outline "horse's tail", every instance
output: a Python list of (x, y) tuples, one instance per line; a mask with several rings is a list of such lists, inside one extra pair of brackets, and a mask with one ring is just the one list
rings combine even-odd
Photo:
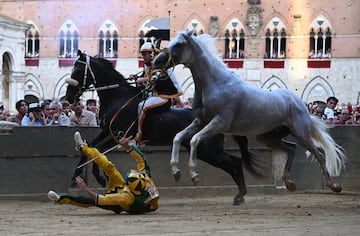
[(264, 178), (264, 176), (259, 170), (263, 168), (260, 165), (257, 161), (258, 161), (253, 153), (250, 152), (248, 146), (248, 140), (246, 136), (240, 136), (232, 135), (233, 138), (239, 146), (242, 160), (245, 167), (249, 172), (251, 174), (255, 177), (258, 178)]
[(336, 143), (333, 139), (328, 132), (327, 124), (323, 121), (314, 116), (311, 116), (312, 121), (311, 126), (311, 134), (312, 138), (319, 147), (323, 149), (325, 155), (325, 159), (326, 167), (328, 171), (331, 176), (339, 176), (343, 168), (345, 168), (346, 158), (343, 148)]

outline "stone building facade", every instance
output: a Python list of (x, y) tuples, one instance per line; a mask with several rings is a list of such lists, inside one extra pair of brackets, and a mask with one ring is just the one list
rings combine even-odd
[[(139, 48), (142, 42), (156, 39), (147, 34), (151, 29), (158, 28), (165, 30), (169, 29), (170, 39), (178, 32), (187, 28), (196, 30), (196, 34), (206, 33), (213, 36), (219, 55), (230, 68), (248, 82), (256, 86), (268, 89), (283, 87), (293, 90), (306, 102), (318, 100), (324, 101), (329, 96), (337, 96), (341, 103), (359, 104), (360, 86), (360, 1), (354, 0), (337, 1), (333, 0), (293, 1), (228, 0), (224, 1), (210, 0), (153, 0), (123, 1), (109, 0), (105, 1), (93, 0), (49, 0), (4, 1), (0, 5), (0, 100), (11, 108), (15, 108), (15, 102), (24, 97), (30, 100), (59, 99), (65, 95), (66, 86), (65, 79), (70, 77), (71, 67), (78, 48), (90, 55), (99, 55), (112, 61), (119, 72), (126, 76), (140, 71), (142, 63), (139, 57)], [(191, 97), (194, 89), (190, 72), (180, 64), (175, 70), (182, 82), (185, 93), (183, 99)], [(97, 97), (95, 92), (86, 94), (84, 98)], [(165, 47), (168, 40), (163, 40), (160, 47)]]

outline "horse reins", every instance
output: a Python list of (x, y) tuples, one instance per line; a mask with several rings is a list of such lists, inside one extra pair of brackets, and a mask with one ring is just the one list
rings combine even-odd
[[(95, 91), (93, 90), (100, 91), (110, 89), (117, 88), (121, 86), (120, 84), (116, 84), (98, 87), (97, 88), (89, 89), (86, 88), (87, 78), (87, 71), (89, 70), (93, 80), (95, 87), (96, 85), (96, 80), (95, 75), (91, 67), (90, 62), (90, 56), (86, 54), (86, 61), (82, 61), (78, 58), (76, 61), (81, 63), (85, 65), (85, 69), (84, 74), (83, 83), (81, 87), (79, 87), (79, 93), (75, 96), (80, 97), (84, 91)], [(137, 97), (141, 94), (145, 94), (144, 98), (146, 101), (147, 95), (147, 91), (151, 91), (153, 87), (153, 82), (162, 77), (155, 75), (156, 79), (153, 79), (145, 88), (135, 95), (126, 101), (114, 114), (111, 119), (109, 125), (109, 132), (114, 140), (118, 143), (118, 139), (112, 131), (111, 127), (113, 123), (118, 117), (122, 110), (132, 103), (136, 97)], [(162, 69), (156, 69), (151, 71), (151, 79), (154, 74), (158, 73), (163, 74), (168, 66), (174, 65), (171, 54), (168, 48), (164, 48), (162, 51), (169, 55), (168, 61)], [(131, 128), (135, 125), (136, 118), (130, 125), (122, 137), (126, 137)], [(141, 71), (136, 74), (142, 73)]]

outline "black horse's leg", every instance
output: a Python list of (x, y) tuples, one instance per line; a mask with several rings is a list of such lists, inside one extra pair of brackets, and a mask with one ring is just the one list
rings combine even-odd
[[(261, 168), (259, 164), (255, 162), (256, 160), (255, 156), (249, 151), (248, 142), (248, 138), (245, 136), (232, 136), (233, 138), (239, 146), (240, 150), (241, 156), (242, 161), (245, 167), (249, 172), (251, 174), (255, 177), (258, 178), (264, 178), (264, 175), (257, 170)], [(233, 178), (238, 185), (239, 187), (239, 192), (234, 198), (234, 205), (238, 205), (242, 202), (244, 201), (244, 196), (247, 192), (243, 172), (242, 166), (240, 165), (241, 169), (237, 169), (235, 173), (239, 174), (237, 175), (239, 176), (233, 176)], [(235, 180), (237, 177), (237, 181)]]
[(287, 151), (288, 155), (288, 159), (285, 165), (284, 173), (282, 178), (286, 186), (289, 191), (294, 191), (296, 190), (296, 186), (294, 182), (289, 179), (290, 174), (289, 174), (291, 169), (292, 163), (295, 155), (295, 151), (297, 146), (296, 143), (285, 140), (282, 140), (282, 144), (283, 146)]
[[(266, 133), (256, 136), (257, 140), (263, 143), (267, 146), (273, 151), (273, 155), (276, 154), (273, 158), (275, 158), (273, 163), (274, 167), (273, 171), (275, 182), (276, 187), (278, 187), (279, 182), (283, 182), (288, 190), (293, 191), (296, 189), (296, 185), (289, 179), (289, 174), (295, 153), (296, 144), (282, 139), (290, 133), (287, 127), (280, 127), (278, 128)], [(279, 160), (282, 157), (286, 158), (284, 166)]]
[(248, 145), (248, 138), (245, 136), (239, 136), (233, 135), (232, 137), (236, 142), (239, 146), (242, 160), (245, 167), (254, 177), (259, 178), (264, 178), (264, 176), (260, 171), (261, 167), (257, 161), (258, 161), (254, 155), (254, 154), (250, 152)]
[(71, 184), (70, 187), (72, 188), (77, 186), (75, 179), (77, 176), (81, 176), (81, 178), (83, 178), (87, 183), (87, 168), (88, 167), (84, 166), (80, 168), (76, 168), (81, 165), (87, 161), (87, 157), (81, 154), (80, 159), (76, 167), (73, 175), (71, 180)]
[(239, 205), (244, 201), (244, 197), (247, 191), (244, 179), (242, 164), (241, 158), (232, 155), (228, 153), (224, 152), (224, 136), (221, 134), (205, 140), (199, 146), (197, 158), (214, 166), (220, 168), (229, 174), (233, 179), (238, 186), (239, 192), (234, 198), (233, 205)]

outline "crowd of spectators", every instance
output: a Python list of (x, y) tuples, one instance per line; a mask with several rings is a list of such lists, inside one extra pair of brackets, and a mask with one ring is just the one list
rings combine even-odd
[(20, 126), (87, 126), (98, 127), (98, 108), (95, 100), (91, 99), (86, 104), (92, 104), (91, 108), (87, 109), (82, 101), (72, 104), (65, 100), (56, 100), (46, 99), (41, 102), (28, 102), (24, 99), (17, 101), (15, 105), (16, 113), (12, 112), (0, 101), (0, 121), (5, 122), (11, 122)]
[(322, 101), (315, 101), (308, 104), (309, 112), (323, 120), (327, 123), (331, 125), (360, 125), (360, 104), (354, 105), (350, 103), (347, 104), (343, 103), (339, 104), (338, 98), (334, 97), (329, 97), (326, 102)]
[[(16, 113), (10, 112), (6, 105), (0, 102), (0, 121), (4, 121), (16, 123), (19, 125), (29, 126), (33, 125), (50, 126), (91, 126), (95, 127), (99, 125), (99, 109), (96, 99), (88, 99), (85, 104), (81, 101), (70, 105), (68, 101), (55, 101), (47, 99), (40, 103), (28, 103), (26, 100), (22, 99), (15, 103)], [(315, 101), (307, 104), (310, 113), (318, 117), (331, 125), (360, 125), (360, 104), (354, 105), (350, 103), (347, 104), (343, 103), (339, 104), (337, 97), (330, 97), (325, 101)], [(179, 99), (173, 101), (172, 108), (192, 108), (192, 98), (189, 98), (183, 102)]]

